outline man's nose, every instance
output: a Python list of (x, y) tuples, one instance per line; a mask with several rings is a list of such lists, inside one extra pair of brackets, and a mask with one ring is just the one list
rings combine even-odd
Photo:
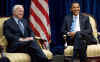
[(77, 8), (74, 9), (75, 11), (79, 9)]

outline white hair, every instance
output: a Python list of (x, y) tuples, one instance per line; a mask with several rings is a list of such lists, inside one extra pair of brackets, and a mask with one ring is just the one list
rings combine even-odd
[(23, 8), (23, 5), (14, 5), (12, 10), (13, 12), (16, 11), (17, 8)]

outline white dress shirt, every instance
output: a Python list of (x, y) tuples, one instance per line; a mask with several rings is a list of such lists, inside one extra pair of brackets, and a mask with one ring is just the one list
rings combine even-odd
[(71, 30), (69, 31), (74, 32), (80, 31), (80, 24), (79, 19), (79, 15), (75, 16), (73, 14), (73, 20), (71, 28)]

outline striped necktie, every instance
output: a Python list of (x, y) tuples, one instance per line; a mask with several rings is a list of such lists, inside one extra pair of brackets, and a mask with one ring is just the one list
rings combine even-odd
[(22, 22), (20, 21), (22, 20), (18, 20), (18, 25), (22, 33), (24, 34), (24, 26)]

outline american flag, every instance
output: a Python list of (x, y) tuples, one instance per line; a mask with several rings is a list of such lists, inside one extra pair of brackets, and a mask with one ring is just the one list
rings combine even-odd
[(49, 13), (48, 0), (31, 0), (30, 14), (30, 18), (29, 16), (30, 20), (30, 24), (32, 28), (33, 32), (34, 30), (35, 35), (41, 37), (43, 39), (47, 40), (49, 42), (51, 37), (50, 26)]

